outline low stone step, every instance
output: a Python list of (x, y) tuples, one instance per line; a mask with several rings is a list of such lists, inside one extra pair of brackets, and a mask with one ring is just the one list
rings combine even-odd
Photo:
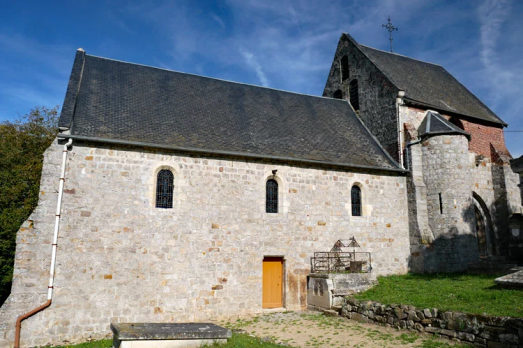
[(503, 276), (495, 279), (496, 284), (497, 284), (503, 287), (511, 289), (523, 289), (523, 270), (521, 270), (514, 273)]
[(227, 329), (211, 323), (111, 323), (111, 329), (113, 332), (113, 348), (161, 348), (200, 347), (206, 344), (211, 345), (215, 342), (222, 343), (226, 343), (228, 338), (232, 337), (231, 331)]

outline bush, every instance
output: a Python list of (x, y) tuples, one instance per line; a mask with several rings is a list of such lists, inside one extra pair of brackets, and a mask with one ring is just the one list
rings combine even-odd
[(29, 113), (13, 123), (7, 121), (0, 124), (0, 305), (4, 302), (10, 293), (13, 274), (13, 268), (16, 245), (16, 234), (20, 226), (29, 216), (35, 208), (38, 202), (38, 196), (44, 151), (51, 144), (57, 133), (58, 106), (53, 108), (37, 107), (33, 109)]

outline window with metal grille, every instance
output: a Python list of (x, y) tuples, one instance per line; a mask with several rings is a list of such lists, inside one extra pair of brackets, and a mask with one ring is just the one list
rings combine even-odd
[(159, 172), (157, 177), (156, 198), (156, 208), (173, 208), (173, 181), (174, 177), (172, 171), (164, 169)]
[(355, 111), (359, 111), (359, 104), (358, 85), (358, 81), (355, 79), (350, 82), (349, 86), (349, 90), (350, 102)]
[(351, 190), (351, 200), (352, 212), (352, 216), (361, 216), (361, 191), (360, 187), (356, 186), (353, 186)]
[(278, 213), (278, 183), (273, 179), (269, 179), (266, 184), (266, 212), (269, 213)]
[(348, 58), (346, 55), (341, 58), (341, 65), (342, 81), (344, 81), (349, 78), (349, 67)]

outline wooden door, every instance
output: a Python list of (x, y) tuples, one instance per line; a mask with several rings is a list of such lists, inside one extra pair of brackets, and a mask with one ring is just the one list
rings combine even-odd
[(282, 297), (283, 287), (283, 259), (276, 257), (266, 257), (263, 261), (263, 281), (262, 285), (263, 291), (262, 308), (279, 308), (283, 307)]

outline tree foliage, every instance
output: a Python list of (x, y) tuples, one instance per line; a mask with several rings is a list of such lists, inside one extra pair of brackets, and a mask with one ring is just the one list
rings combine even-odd
[(12, 123), (7, 121), (0, 124), (0, 304), (4, 302), (10, 292), (13, 274), (13, 269), (16, 244), (16, 234), (21, 225), (29, 216), (37, 205), (44, 150), (51, 144), (57, 133), (58, 106), (53, 108), (39, 107), (34, 108), (26, 115)]

